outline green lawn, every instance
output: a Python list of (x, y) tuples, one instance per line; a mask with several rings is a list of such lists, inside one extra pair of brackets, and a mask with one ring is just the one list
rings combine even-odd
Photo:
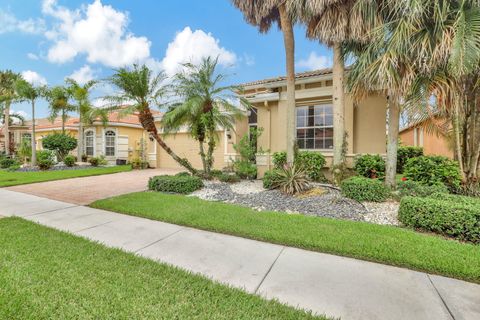
[(436, 236), (418, 233), (408, 229), (357, 222), (271, 212), (257, 212), (248, 208), (222, 203), (210, 202), (191, 197), (150, 192), (140, 192), (98, 201), (92, 204), (92, 207), (104, 209), (206, 230), (224, 233), (296, 247), (345, 256), (423, 271), (480, 283), (480, 246), (453, 241)]
[(257, 296), (248, 294), (240, 290), (230, 288), (170, 266), (161, 264), (115, 249), (110, 249), (98, 244), (17, 218), (5, 218), (0, 220), (0, 319), (324, 319), (283, 305), (274, 301), (267, 301)]
[(70, 170), (49, 171), (31, 172), (11, 172), (3, 170), (0, 170), (0, 187), (4, 187), (18, 185), (57, 180), (89, 176), (101, 175), (122, 172), (131, 170), (131, 165), (124, 165), (122, 166), (104, 167)]

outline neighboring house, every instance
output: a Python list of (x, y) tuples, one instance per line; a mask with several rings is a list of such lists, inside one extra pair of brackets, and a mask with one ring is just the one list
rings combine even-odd
[[(152, 167), (156, 167), (156, 154), (151, 152), (156, 151), (155, 145), (141, 125), (136, 115), (120, 116), (116, 111), (114, 113), (109, 114), (108, 121), (105, 125), (100, 121), (94, 121), (92, 125), (88, 125), (84, 126), (84, 154), (89, 157), (105, 156), (107, 161), (111, 164), (115, 164), (118, 160), (125, 161), (129, 161), (135, 158), (141, 158), (142, 149), (146, 159)], [(42, 150), (42, 139), (46, 136), (53, 133), (62, 131), (62, 124), (59, 118), (52, 122), (47, 119), (36, 119), (36, 131), (37, 149)], [(18, 145), (22, 139), (31, 137), (31, 121), (27, 121), (24, 126), (11, 126), (14, 143)], [(78, 139), (79, 122), (79, 118), (69, 118), (65, 124), (65, 132), (70, 135)], [(76, 155), (76, 151), (71, 152)]]
[[(454, 158), (454, 152), (447, 136), (440, 130), (435, 130), (438, 132), (432, 132), (432, 130), (427, 130), (428, 128), (427, 121), (421, 121), (406, 127), (400, 130), (399, 138), (402, 145), (422, 147), (425, 155), (439, 155), (448, 157), (452, 159)], [(439, 120), (434, 120), (440, 125)]]
[[(257, 156), (257, 164), (260, 176), (267, 170), (272, 168), (271, 156), (274, 152), (286, 150), (286, 77), (279, 77), (242, 84), (245, 90), (243, 94), (252, 104), (254, 108), (248, 112), (248, 116), (238, 122), (234, 131), (230, 132), (219, 129), (220, 140), (215, 153), (215, 168), (220, 169), (229, 165), (237, 155), (233, 147), (241, 137), (249, 132), (249, 127), (263, 128), (263, 133), (258, 142), (258, 147), (265, 151)], [(327, 158), (327, 165), (331, 164), (333, 153), (333, 148), (332, 73), (331, 69), (324, 69), (315, 71), (296, 74), (296, 98), (297, 102), (296, 119), (296, 133), (299, 149), (320, 152)], [(348, 141), (347, 160), (350, 165), (355, 154), (370, 153), (386, 154), (386, 114), (387, 100), (385, 96), (377, 95), (371, 95), (357, 105), (353, 103), (351, 97), (347, 95), (345, 102), (345, 126), (348, 133)], [(196, 168), (201, 168), (201, 160), (199, 154), (198, 143), (193, 140), (187, 131), (183, 131), (175, 135), (167, 136), (164, 141), (180, 156), (187, 158)], [(181, 168), (165, 151), (161, 150), (157, 154), (157, 163), (159, 167), (172, 168)], [(157, 123), (161, 120), (161, 116), (157, 116)]]

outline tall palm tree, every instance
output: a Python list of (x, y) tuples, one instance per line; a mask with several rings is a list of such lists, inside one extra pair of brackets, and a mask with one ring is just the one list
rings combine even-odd
[(96, 108), (91, 104), (90, 97), (90, 91), (97, 85), (98, 81), (91, 80), (83, 84), (80, 84), (73, 79), (67, 77), (66, 82), (68, 85), (68, 90), (72, 98), (76, 103), (74, 106), (76, 112), (79, 116), (79, 128), (77, 154), (77, 161), (81, 163), (84, 152), (83, 148), (84, 146), (84, 125), (90, 124), (99, 117), (105, 124), (108, 120), (108, 116), (105, 109)]
[(36, 136), (35, 119), (36, 121), (35, 112), (36, 110), (35, 105), (37, 100), (44, 95), (45, 89), (43, 86), (37, 87), (27, 81), (23, 79), (16, 80), (15, 88), (17, 96), (19, 101), (27, 101), (31, 104), (32, 116), (32, 125), (31, 148), (31, 162), (32, 166), (36, 166)]
[(54, 122), (60, 115), (62, 130), (62, 134), (65, 134), (65, 124), (69, 116), (69, 112), (72, 112), (76, 110), (75, 106), (70, 103), (71, 96), (71, 92), (66, 87), (62, 86), (56, 86), (46, 90), (45, 96), (49, 104), (49, 109), (50, 113), (49, 117), (51, 122)]
[[(198, 141), (205, 177), (209, 177), (213, 162), (213, 155), (218, 139), (218, 128), (233, 129), (236, 118), (243, 116), (242, 110), (231, 102), (236, 98), (234, 91), (242, 90), (237, 86), (222, 85), (227, 76), (216, 72), (218, 59), (209, 58), (203, 58), (199, 66), (189, 63), (183, 64), (183, 70), (175, 75), (173, 85), (173, 93), (180, 100), (173, 103), (162, 119), (163, 127), (167, 133), (176, 133), (182, 127), (188, 127), (190, 133), (194, 139)], [(240, 103), (247, 108), (249, 103), (244, 98), (240, 98)], [(205, 153), (204, 142), (208, 142), (208, 151)]]
[(298, 19), (298, 12), (292, 9), (297, 8), (294, 5), (297, 0), (232, 0), (233, 4), (243, 13), (246, 21), (255, 26), (263, 33), (268, 32), (273, 23), (277, 23), (283, 34), (286, 57), (287, 89), (287, 128), (286, 132), (287, 152), (287, 162), (292, 164), (294, 160), (295, 134), (295, 109), (296, 105), (295, 98), (295, 69), (294, 67), (295, 45), (293, 29), (293, 25)]
[(140, 122), (143, 127), (174, 160), (193, 174), (197, 175), (197, 170), (193, 167), (187, 159), (179, 157), (164, 141), (159, 133), (154, 121), (154, 117), (151, 111), (151, 105), (160, 106), (160, 100), (166, 93), (166, 87), (164, 84), (165, 76), (163, 72), (155, 74), (146, 66), (134, 65), (132, 69), (124, 68), (117, 69), (114, 74), (107, 81), (120, 90), (119, 95), (104, 97), (113, 104), (110, 109), (119, 109), (118, 106), (129, 105), (120, 109), (122, 114), (137, 114)]
[(11, 149), (10, 132), (9, 128), (10, 124), (10, 108), (11, 104), (16, 98), (15, 87), (15, 83), (20, 77), (20, 75), (9, 70), (4, 71), (0, 71), (0, 100), (4, 105), (3, 111), (4, 125), (3, 129), (5, 137), (5, 150), (7, 155), (11, 155)]

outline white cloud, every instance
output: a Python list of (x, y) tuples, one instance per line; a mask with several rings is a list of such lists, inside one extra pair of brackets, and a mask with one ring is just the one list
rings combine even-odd
[(45, 85), (47, 84), (47, 80), (42, 76), (36, 72), (34, 71), (28, 70), (21, 72), (22, 77), (27, 81), (35, 85)]
[(190, 27), (185, 27), (182, 31), (177, 33), (174, 40), (168, 44), (165, 56), (161, 62), (161, 66), (165, 70), (166, 74), (170, 76), (177, 72), (181, 67), (181, 63), (191, 62), (195, 64), (200, 62), (202, 58), (210, 56), (214, 57), (218, 57), (218, 64), (225, 66), (229, 66), (235, 64), (237, 60), (235, 53), (227, 50), (219, 45), (219, 40), (214, 38), (210, 33), (206, 33), (202, 30), (198, 30), (192, 31)]
[(88, 63), (100, 63), (110, 67), (119, 67), (146, 60), (150, 55), (150, 41), (145, 37), (136, 37), (126, 29), (129, 23), (128, 13), (118, 11), (109, 5), (103, 5), (101, 0), (96, 0), (92, 3), (77, 10), (72, 10), (58, 5), (56, 0), (43, 0), (42, 12), (60, 21), (53, 29), (46, 31), (45, 36), (54, 43), (49, 49), (47, 57), (50, 62), (63, 63), (73, 60), (77, 55), (86, 54)]
[(95, 73), (96, 73), (89, 65), (85, 65), (79, 69), (74, 71), (71, 75), (67, 76), (67, 78), (70, 78), (76, 81), (81, 85), (82, 85), (86, 83), (91, 80), (95, 79)]
[(322, 55), (318, 55), (314, 52), (311, 52), (307, 59), (298, 60), (297, 65), (300, 69), (301, 68), (309, 70), (313, 70), (326, 68), (331, 66), (332, 64), (331, 58), (327, 56)]
[(28, 53), (27, 56), (29, 59), (34, 60), (39, 60), (39, 56), (33, 53)]
[(0, 9), (0, 34), (12, 32), (16, 32), (18, 31), (23, 33), (36, 34), (43, 33), (45, 30), (45, 24), (44, 20), (40, 19), (34, 19), (30, 18), (26, 20), (19, 20), (11, 13)]

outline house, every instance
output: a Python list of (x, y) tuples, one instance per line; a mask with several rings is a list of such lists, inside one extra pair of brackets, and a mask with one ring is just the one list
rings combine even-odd
[(435, 130), (435, 133), (431, 129), (432, 123), (441, 128), (445, 126), (440, 119), (435, 118), (413, 123), (400, 130), (399, 137), (401, 145), (422, 147), (425, 155), (441, 155), (453, 159), (454, 157), (453, 147), (447, 135), (448, 130)]
[[(151, 154), (152, 150), (156, 150), (154, 140), (149, 138), (148, 133), (144, 130), (139, 121), (137, 115), (120, 116), (118, 112), (109, 113), (107, 124), (99, 120), (95, 121), (90, 125), (84, 125), (84, 154), (89, 157), (105, 156), (107, 161), (111, 164), (119, 162), (128, 162), (135, 158), (140, 158), (143, 156), (150, 163), (152, 167), (156, 167), (156, 154)], [(35, 127), (36, 131), (37, 149), (42, 150), (42, 139), (46, 136), (53, 133), (62, 131), (62, 122), (59, 117), (52, 122), (47, 119), (36, 119)], [(21, 125), (14, 125), (10, 127), (14, 145), (18, 145), (22, 139), (31, 138), (31, 132), (32, 124), (30, 120)], [(78, 139), (79, 129), (79, 118), (68, 118), (64, 125), (65, 133), (70, 135)]]
[[(250, 128), (263, 128), (263, 132), (258, 141), (258, 148), (265, 151), (257, 156), (257, 164), (260, 177), (268, 170), (272, 168), (272, 153), (286, 150), (286, 77), (278, 77), (243, 84), (244, 90), (243, 94), (251, 103), (253, 108), (244, 119), (238, 121), (233, 131), (229, 132), (219, 128), (220, 141), (215, 152), (215, 168), (220, 169), (229, 165), (237, 156), (233, 146), (243, 135), (248, 134)], [(299, 149), (320, 152), (327, 158), (327, 166), (331, 164), (333, 156), (333, 121), (332, 98), (333, 86), (331, 69), (323, 69), (309, 72), (297, 73), (296, 78), (296, 136)], [(366, 153), (386, 154), (386, 117), (387, 97), (377, 94), (372, 94), (357, 105), (348, 94), (345, 101), (345, 125), (348, 136), (347, 160), (351, 166), (355, 155)], [(201, 168), (201, 162), (197, 144), (185, 129), (175, 135), (165, 137), (166, 142), (179, 156), (187, 158), (196, 167)], [(179, 165), (162, 150), (157, 152), (157, 166), (164, 168), (179, 168)], [(156, 123), (160, 123), (161, 115), (158, 115)]]

